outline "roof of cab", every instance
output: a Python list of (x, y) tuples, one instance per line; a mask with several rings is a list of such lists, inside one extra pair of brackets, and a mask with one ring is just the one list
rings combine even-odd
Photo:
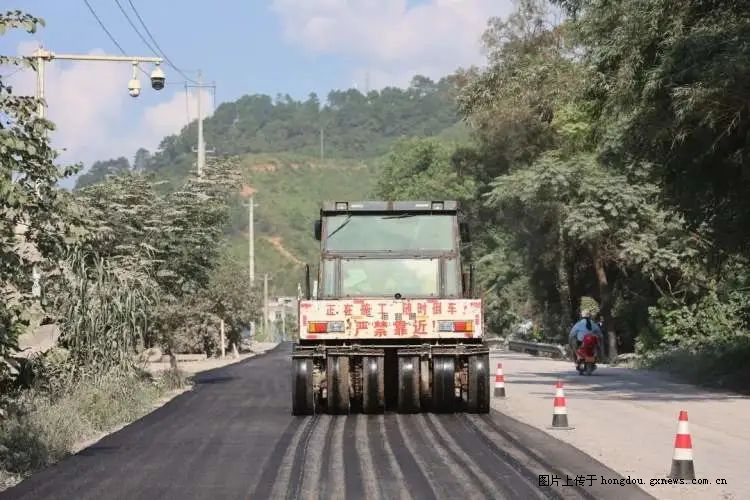
[(447, 211), (449, 212), (458, 210), (458, 203), (453, 200), (434, 200), (432, 201), (327, 201), (322, 204), (321, 212), (329, 213), (334, 212), (338, 213), (345, 212), (388, 212), (392, 211), (405, 212), (438, 212)]

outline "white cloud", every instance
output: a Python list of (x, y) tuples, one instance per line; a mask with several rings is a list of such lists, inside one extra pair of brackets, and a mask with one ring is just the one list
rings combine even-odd
[(442, 77), (459, 67), (482, 63), (481, 38), (490, 17), (507, 14), (512, 8), (512, 0), (432, 0), (410, 7), (405, 0), (273, 0), (272, 7), (282, 19), (286, 39), (313, 53), (341, 54), (356, 57), (363, 62), (356, 74), (360, 75), (366, 71), (375, 76), (370, 85), (376, 88), (388, 84), (404, 85), (405, 74), (421, 73), (434, 78)]
[[(154, 151), (164, 136), (178, 132), (187, 124), (186, 101), (184, 92), (177, 91), (161, 103), (148, 106), (129, 96), (126, 84), (131, 77), (132, 67), (127, 64), (97, 64), (94, 69), (91, 62), (73, 62), (55, 61), (45, 65), (45, 83), (48, 118), (55, 123), (56, 129), (51, 135), (52, 144), (56, 149), (64, 150), (59, 159), (60, 164), (82, 162), (87, 166), (97, 160), (120, 156), (124, 156), (131, 160), (139, 146)], [(34, 95), (36, 87), (36, 73), (27, 69), (12, 76), (9, 81), (18, 95)], [(194, 120), (196, 116), (197, 93), (191, 92), (189, 98), (190, 118)], [(32, 43), (23, 43), (18, 46), (18, 54), (31, 54), (37, 47)], [(202, 91), (205, 114), (210, 113), (210, 93)], [(143, 93), (151, 90), (147, 76), (139, 72)], [(96, 48), (91, 54), (104, 53)], [(167, 86), (163, 92), (168, 92), (171, 87)]]

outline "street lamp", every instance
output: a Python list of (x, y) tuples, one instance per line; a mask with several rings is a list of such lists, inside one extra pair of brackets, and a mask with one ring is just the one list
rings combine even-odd
[(40, 118), (45, 118), (45, 105), (43, 102), (45, 90), (44, 87), (44, 66), (45, 62), (55, 59), (84, 61), (129, 62), (133, 65), (133, 73), (132, 77), (128, 83), (128, 92), (132, 97), (136, 97), (140, 95), (141, 85), (136, 73), (138, 63), (154, 63), (156, 66), (150, 75), (150, 80), (152, 88), (158, 91), (164, 88), (166, 79), (164, 74), (159, 65), (163, 62), (163, 58), (155, 57), (131, 56), (117, 56), (84, 54), (80, 55), (76, 54), (59, 54), (46, 50), (40, 46), (29, 58), (35, 59), (37, 64), (37, 87), (36, 96), (39, 100), (38, 109), (38, 114)]

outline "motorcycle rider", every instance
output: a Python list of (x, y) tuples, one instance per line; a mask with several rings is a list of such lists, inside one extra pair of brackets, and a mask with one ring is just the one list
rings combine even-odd
[(597, 348), (597, 356), (602, 360), (603, 338), (603, 334), (601, 329), (597, 323), (592, 320), (590, 311), (584, 309), (581, 313), (581, 318), (572, 328), (569, 335), (570, 346), (573, 354), (573, 358), (575, 361), (575, 352), (582, 344), (584, 336), (588, 333), (592, 333), (596, 335), (598, 339)]

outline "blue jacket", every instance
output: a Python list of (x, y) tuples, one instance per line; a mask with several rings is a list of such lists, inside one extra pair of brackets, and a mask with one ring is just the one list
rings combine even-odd
[(570, 341), (575, 337), (577, 340), (582, 341), (585, 334), (591, 332), (595, 334), (601, 338), (603, 334), (598, 324), (594, 321), (590, 319), (591, 325), (591, 329), (588, 329), (586, 323), (586, 318), (583, 318), (573, 326), (571, 330), (569, 336)]

